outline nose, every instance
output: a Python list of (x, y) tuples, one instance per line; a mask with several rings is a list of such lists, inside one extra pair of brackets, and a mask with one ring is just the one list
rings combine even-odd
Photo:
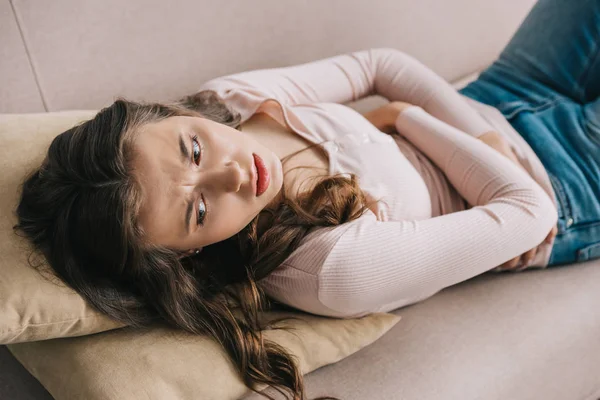
[(221, 190), (227, 192), (238, 192), (245, 181), (249, 181), (248, 173), (243, 169), (237, 161), (230, 161), (225, 164), (210, 169), (200, 173), (200, 175), (205, 175), (203, 179), (199, 179), (204, 182), (204, 186), (208, 187), (214, 190)]

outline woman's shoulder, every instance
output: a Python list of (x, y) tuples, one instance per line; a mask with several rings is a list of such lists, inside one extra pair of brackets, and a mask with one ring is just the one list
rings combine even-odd
[(266, 294), (280, 302), (305, 311), (321, 315), (338, 316), (343, 316), (347, 314), (342, 308), (333, 309), (323, 300), (322, 295), (331, 288), (328, 283), (335, 282), (340, 263), (335, 260), (343, 259), (344, 253), (339, 258), (334, 254), (337, 242), (343, 237), (350, 227), (370, 222), (375, 217), (366, 213), (352, 221), (335, 226), (325, 227), (315, 229), (305, 237), (302, 243), (280, 266), (258, 282)]
[(323, 268), (339, 240), (353, 227), (352, 231), (360, 231), (360, 225), (369, 224), (376, 220), (375, 214), (371, 210), (367, 210), (359, 217), (349, 222), (333, 226), (312, 228), (314, 229), (304, 237), (299, 245), (282, 264), (282, 267), (291, 268), (313, 275), (321, 275)]

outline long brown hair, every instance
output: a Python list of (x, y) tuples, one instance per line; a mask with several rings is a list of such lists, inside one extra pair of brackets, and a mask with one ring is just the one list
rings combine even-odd
[(241, 116), (229, 107), (213, 91), (202, 91), (170, 104), (132, 102), (119, 98), (111, 105), (99, 111), (95, 117), (60, 134), (52, 141), (42, 165), (25, 178), (17, 211), (18, 223), (13, 228), (17, 234), (22, 233), (33, 243), (34, 250), (43, 254), (56, 274), (99, 311), (131, 326), (142, 327), (156, 321), (196, 334), (208, 335), (217, 341), (232, 359), (245, 385), (255, 392), (255, 384), (268, 384), (285, 396), (284, 389), (295, 400), (304, 400), (303, 378), (294, 356), (281, 346), (262, 337), (263, 329), (283, 329), (275, 326), (283, 318), (264, 323), (258, 314), (274, 306), (256, 283), (277, 268), (297, 247), (311, 229), (341, 224), (358, 218), (368, 206), (355, 176), (326, 176), (305, 193), (294, 198), (282, 190), (282, 201), (271, 210), (267, 228), (258, 233), (258, 216), (236, 235), (224, 241), (205, 247), (200, 254), (180, 258), (182, 252), (148, 243), (136, 221), (141, 201), (139, 184), (130, 173), (134, 140), (141, 125), (173, 116), (199, 116), (239, 129)]

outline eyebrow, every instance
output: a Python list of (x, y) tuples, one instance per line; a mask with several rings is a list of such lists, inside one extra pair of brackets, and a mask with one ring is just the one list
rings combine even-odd
[(182, 163), (187, 165), (189, 160), (190, 160), (190, 154), (185, 144), (183, 137), (183, 136), (180, 132), (179, 137), (179, 146), (181, 157), (181, 159)]
[[(178, 141), (179, 145), (181, 160), (185, 167), (187, 167), (189, 163), (190, 158), (190, 154), (185, 144), (182, 134), (180, 132)], [(193, 198), (190, 198), (187, 202), (184, 224), (185, 224), (185, 230), (188, 234), (190, 231), (190, 220), (192, 215), (193, 203)]]

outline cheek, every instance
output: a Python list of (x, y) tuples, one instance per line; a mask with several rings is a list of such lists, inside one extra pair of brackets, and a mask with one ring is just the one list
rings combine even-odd
[(222, 137), (226, 140), (228, 145), (242, 152), (248, 153), (257, 148), (258, 147), (262, 147), (262, 144), (258, 141), (250, 134), (247, 132), (240, 131), (233, 128), (229, 128), (226, 133)]
[(223, 199), (215, 205), (211, 203), (211, 210), (212, 212), (210, 226), (210, 240), (213, 243), (228, 239), (238, 233), (251, 222), (254, 217), (256, 217), (261, 210), (261, 205), (257, 202), (248, 202), (238, 198), (231, 197), (227, 199)]

